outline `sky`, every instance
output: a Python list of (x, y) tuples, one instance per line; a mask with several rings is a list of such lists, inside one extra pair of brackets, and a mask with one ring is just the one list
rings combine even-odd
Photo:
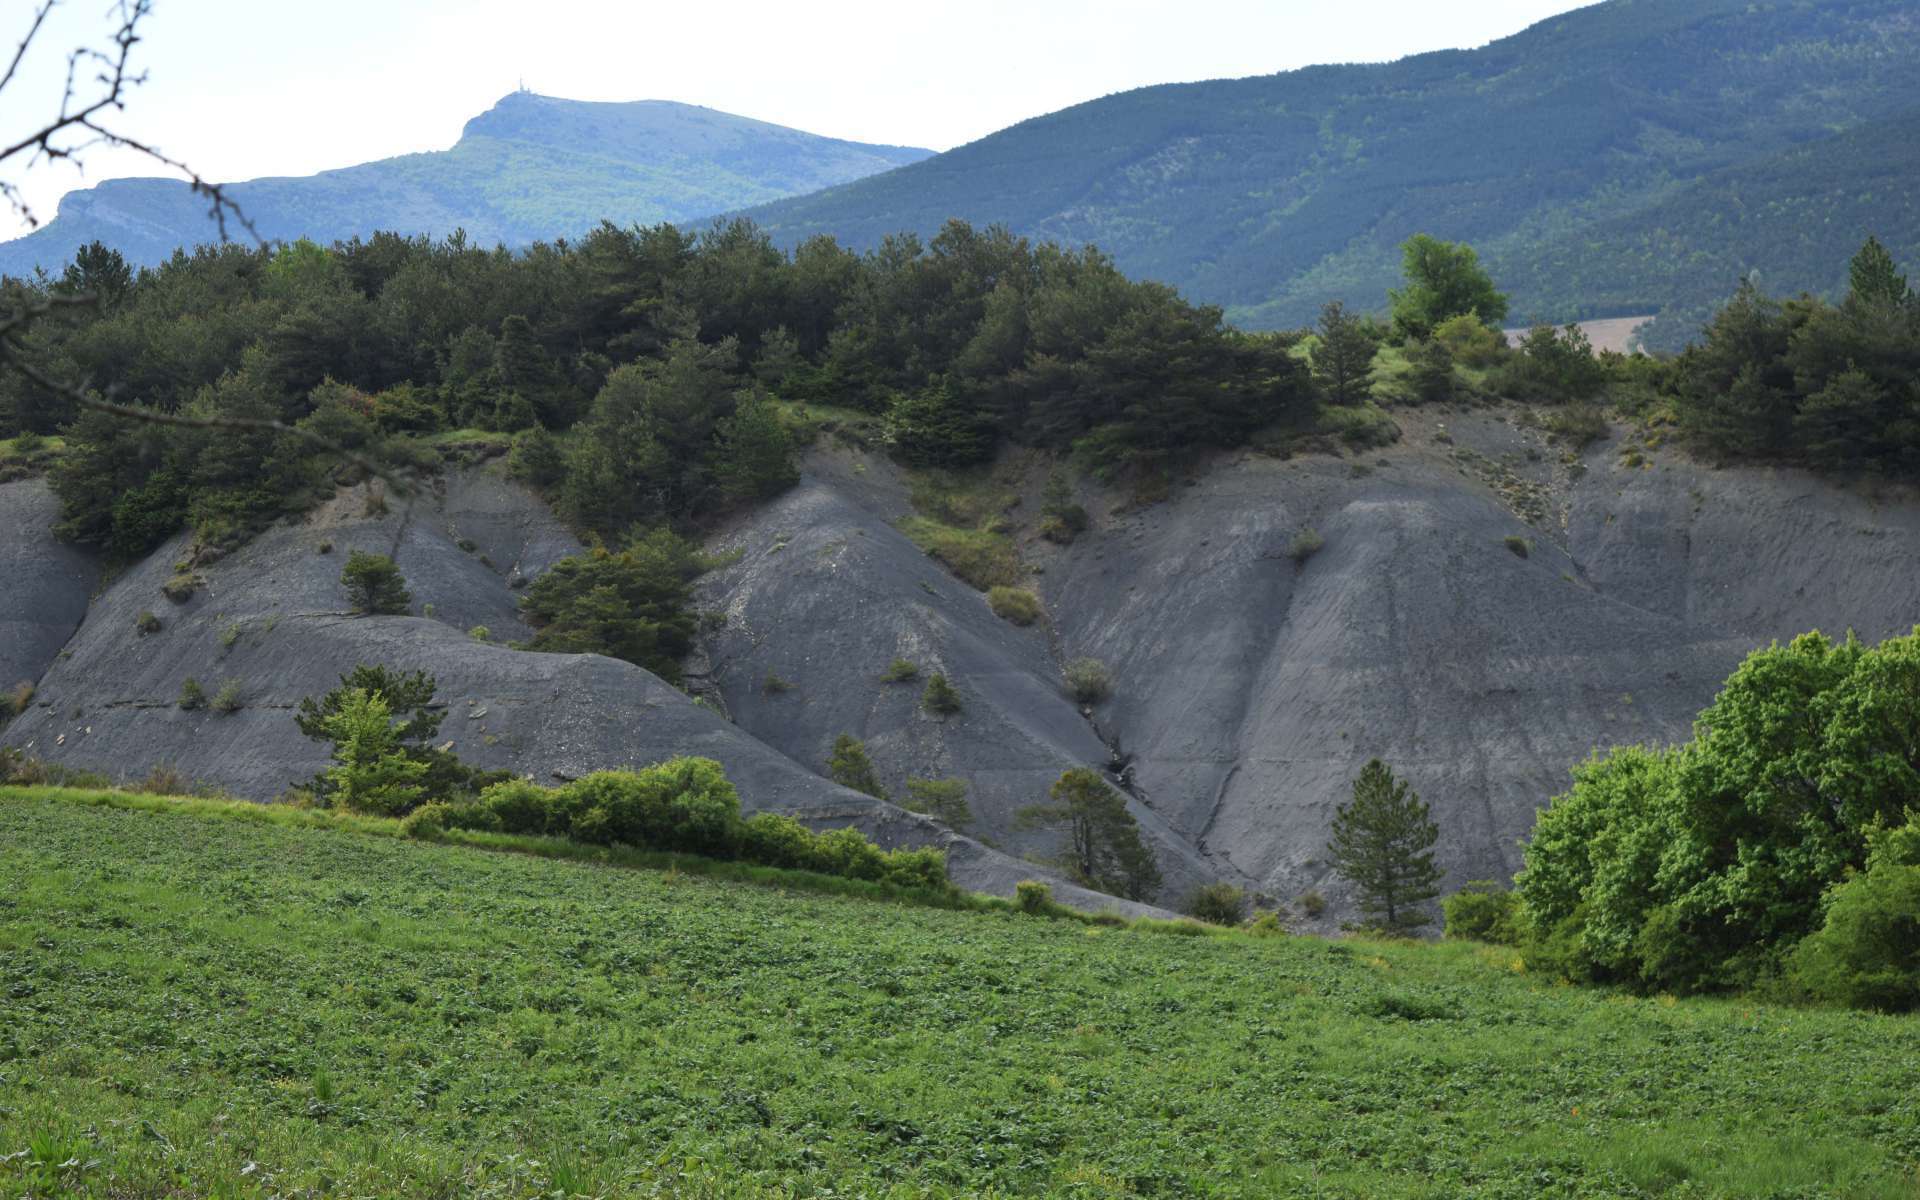
[[(664, 4), (646, 0), (400, 0), (153, 0), (134, 59), (149, 80), (132, 94), (121, 127), (217, 181), (297, 174), (454, 144), (464, 123), (516, 88), (580, 100), (674, 99), (851, 140), (948, 149), (1041, 113), (1142, 85), (1266, 74), (1319, 63), (1385, 61), (1428, 50), (1481, 45), (1590, 0), (1012, 0), (716, 0)], [(58, 111), (68, 49), (110, 40), (109, 0), (59, 0), (17, 75), (0, 93), (0, 149), (25, 136), (29, 120)], [(0, 161), (0, 178), (16, 184), (41, 220), (51, 219), (62, 193), (109, 177), (165, 173), (145, 159), (95, 148), (82, 163)], [(17, 44), (31, 19), (27, 0), (0, 2), (0, 44)], [(26, 232), (27, 226), (11, 212), (0, 213), (0, 239)]]

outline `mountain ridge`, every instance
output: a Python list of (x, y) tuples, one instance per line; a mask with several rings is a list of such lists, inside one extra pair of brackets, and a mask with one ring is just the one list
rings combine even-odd
[[(1898, 3), (1745, 4), (1742, 0), (1613, 0), (1552, 18), (1480, 49), (1436, 51), (1387, 64), (1323, 65), (1274, 75), (1139, 88), (1037, 117), (899, 171), (747, 210), (785, 245), (825, 232), (864, 250), (894, 231), (931, 235), (948, 218), (1003, 224), (1021, 235), (1100, 245), (1130, 274), (1159, 279), (1253, 327), (1303, 326), (1327, 298), (1375, 305), (1398, 280), (1398, 244), (1416, 231), (1474, 242), (1496, 274), (1515, 273), (1515, 317), (1561, 320), (1647, 311), (1730, 291), (1740, 273), (1731, 248), (1717, 246), (1677, 282), (1636, 283), (1628, 297), (1602, 306), (1542, 275), (1534, 259), (1577, 244), (1581, 231), (1651, 209), (1713, 174), (1765, 162), (1920, 106), (1920, 85), (1900, 66), (1920, 55), (1920, 21)], [(1879, 234), (1900, 255), (1920, 247), (1920, 222), (1899, 217)], [(1789, 287), (1820, 286), (1792, 258), (1776, 271), (1762, 231), (1763, 270)], [(1843, 261), (1848, 249), (1822, 243), (1823, 263)], [(1595, 268), (1582, 285), (1619, 290)], [(1851, 181), (1843, 176), (1820, 194), (1844, 197)], [(1847, 172), (1871, 170), (1873, 159), (1848, 158)]]
[[(468, 121), (455, 145), (296, 176), (271, 176), (235, 183), (227, 189), (265, 239), (343, 240), (383, 230), (443, 237), (461, 228), (475, 242), (516, 245), (584, 234), (605, 219), (621, 225), (684, 221), (885, 170), (926, 157), (930, 150), (850, 142), (675, 101), (588, 102), (516, 91)], [(0, 244), (0, 275), (29, 276), (36, 265), (56, 273), (79, 246), (98, 239), (119, 250), (133, 265), (154, 265), (178, 249), (218, 240), (206, 203), (179, 180), (143, 177), (107, 181), (63, 196), (55, 219), (24, 237)]]

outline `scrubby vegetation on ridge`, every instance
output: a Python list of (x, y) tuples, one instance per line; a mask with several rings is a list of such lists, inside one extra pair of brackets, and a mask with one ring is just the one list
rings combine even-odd
[(11, 1014), (0, 1042), (0, 1190), (103, 1196), (168, 1191), (266, 1196), (315, 1191), (431, 1196), (643, 1193), (1024, 1195), (1413, 1196), (1448, 1190), (1495, 1196), (1906, 1196), (1920, 1137), (1906, 1065), (1920, 1054), (1920, 1025), (1897, 1019), (1559, 988), (1488, 947), (1217, 936), (1155, 937), (1089, 925), (960, 912), (725, 882), (680, 871), (612, 871), (299, 825), (340, 817), (253, 806), (255, 821), (153, 813), (1, 793), (0, 967)]

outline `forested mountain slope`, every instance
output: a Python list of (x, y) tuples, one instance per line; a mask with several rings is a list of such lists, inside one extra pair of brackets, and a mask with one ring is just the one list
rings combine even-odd
[(1391, 64), (1316, 67), (1272, 76), (1138, 89), (1040, 117), (897, 172), (768, 205), (751, 214), (788, 243), (822, 231), (864, 248), (903, 228), (929, 235), (952, 216), (1106, 249), (1127, 272), (1161, 279), (1255, 327), (1302, 326), (1333, 295), (1371, 308), (1396, 281), (1399, 243), (1417, 231), (1473, 242), (1514, 296), (1516, 317), (1561, 319), (1648, 312), (1724, 297), (1740, 276), (1757, 267), (1774, 291), (1833, 288), (1834, 270), (1870, 225), (1903, 258), (1920, 246), (1920, 223), (1895, 181), (1910, 177), (1912, 113), (1920, 103), (1920, 15), (1900, 0), (1750, 3), (1746, 0), (1612, 0), (1547, 21), (1478, 50), (1430, 53)]
[[(322, 243), (385, 231), (443, 236), (463, 228), (471, 241), (485, 246), (578, 236), (605, 219), (620, 224), (682, 221), (852, 180), (926, 157), (929, 151), (842, 141), (691, 105), (660, 101), (590, 103), (516, 92), (467, 123), (460, 140), (449, 150), (412, 154), (302, 177), (259, 179), (228, 190), (265, 239), (311, 238)], [(178, 248), (217, 240), (205, 203), (177, 180), (124, 178), (65, 196), (56, 219), (34, 234), (0, 245), (0, 273), (26, 277), (38, 265), (56, 274), (78, 247), (98, 239), (138, 266), (158, 263)]]

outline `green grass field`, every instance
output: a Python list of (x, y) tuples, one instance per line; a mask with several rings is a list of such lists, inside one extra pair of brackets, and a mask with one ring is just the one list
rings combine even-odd
[(813, 1196), (1913, 1196), (1920, 1192), (1920, 1020), (1632, 996), (1558, 986), (1520, 973), (1509, 952), (1476, 946), (1171, 936), (993, 912), (956, 911), (659, 870), (627, 869), (225, 815), (216, 808), (147, 811), (82, 803), (76, 794), (0, 790), (0, 1195)]

